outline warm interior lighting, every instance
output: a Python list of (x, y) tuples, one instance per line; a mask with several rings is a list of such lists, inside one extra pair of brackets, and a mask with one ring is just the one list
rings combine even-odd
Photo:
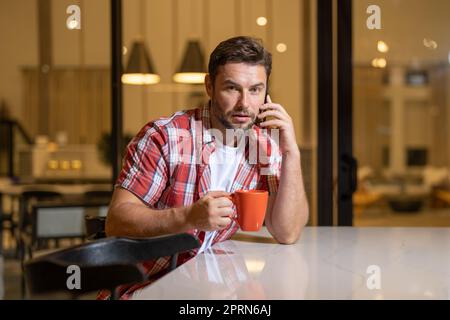
[(60, 163), (60, 165), (61, 169), (65, 170), (69, 170), (70, 168), (70, 162), (66, 160), (62, 160)]
[(383, 41), (378, 41), (377, 48), (379, 52), (384, 53), (388, 52), (389, 50), (389, 48), (387, 44)]
[(78, 170), (82, 168), (82, 162), (79, 160), (72, 160), (71, 163), (71, 168), (75, 170)]
[(196, 84), (200, 84), (204, 83), (204, 81), (206, 73), (195, 73), (191, 72), (193, 73), (177, 73), (173, 76), (173, 80), (178, 83)]
[(122, 79), (122, 83), (127, 84), (138, 85), (142, 85), (155, 84), (160, 82), (160, 76), (155, 74), (147, 74), (135, 73), (132, 73), (128, 74), (123, 74), (121, 78)]
[(376, 68), (385, 68), (387, 66), (387, 62), (386, 59), (382, 58), (376, 58), (372, 60), (372, 66)]
[(380, 68), (384, 68), (387, 66), (387, 62), (386, 59), (382, 58), (381, 58), (379, 59), (378, 60), (378, 67)]
[(160, 80), (160, 76), (156, 74), (150, 55), (143, 41), (141, 40), (136, 40), (133, 44), (130, 55), (128, 63), (124, 73), (121, 78), (124, 84), (139, 85), (145, 85), (158, 83)]
[(281, 53), (288, 51), (287, 50), (287, 45), (283, 43), (279, 43), (278, 45), (277, 43), (276, 50)]
[(177, 73), (174, 74), (173, 79), (176, 83), (196, 84), (200, 84), (204, 83), (204, 79), (206, 74), (206, 69), (205, 65), (203, 52), (200, 45), (199, 41), (195, 40), (190, 40), (187, 44), (183, 57), (182, 63), (178, 69)]
[(58, 146), (57, 144), (53, 142), (49, 142), (47, 145), (47, 151), (51, 153), (54, 152), (56, 152), (58, 150)]
[(431, 39), (427, 38), (426, 37), (423, 41), (424, 46), (428, 48), (433, 50), (437, 49), (438, 45), (437, 42)]
[(260, 17), (258, 17), (256, 21), (256, 23), (260, 26), (265, 26), (267, 23), (267, 18), (266, 18), (262, 16)]
[(54, 170), (58, 169), (58, 161), (56, 160), (49, 160), (48, 163), (48, 168)]

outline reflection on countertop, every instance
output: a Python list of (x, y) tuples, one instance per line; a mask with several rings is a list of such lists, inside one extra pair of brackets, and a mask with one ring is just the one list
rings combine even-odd
[[(211, 249), (201, 254), (153, 284), (135, 293), (134, 299), (345, 299), (450, 299), (450, 228), (363, 228), (341, 227), (306, 227), (298, 243), (291, 245), (273, 244), (266, 229), (256, 233), (244, 233), (232, 240), (217, 244)], [(256, 237), (257, 242), (250, 242), (251, 237)]]

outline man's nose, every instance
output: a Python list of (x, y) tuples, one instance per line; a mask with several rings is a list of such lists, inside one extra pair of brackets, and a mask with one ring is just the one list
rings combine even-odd
[(249, 100), (248, 93), (244, 91), (243, 92), (242, 91), (240, 95), (239, 104), (243, 107), (248, 107)]

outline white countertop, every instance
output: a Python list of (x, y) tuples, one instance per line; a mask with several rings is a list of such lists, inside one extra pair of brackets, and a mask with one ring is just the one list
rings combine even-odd
[[(135, 293), (134, 299), (344, 299), (450, 299), (450, 228), (391, 228), (307, 227), (304, 231), (300, 240), (295, 245), (281, 245), (273, 243), (269, 233), (264, 229), (257, 233), (240, 233), (240, 240), (230, 240), (217, 244), (210, 250), (197, 256), (151, 285)], [(256, 236), (257, 242), (249, 242), (249, 236)]]

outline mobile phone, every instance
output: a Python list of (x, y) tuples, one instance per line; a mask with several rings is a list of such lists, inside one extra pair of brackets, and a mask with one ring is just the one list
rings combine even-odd
[[(259, 126), (260, 123), (265, 121), (265, 117), (264, 119), (261, 119), (257, 117), (255, 121), (255, 124)], [(267, 97), (269, 93), (267, 88), (265, 95), (264, 102), (264, 104), (267, 103)], [(258, 112), (261, 113), (261, 110)]]

